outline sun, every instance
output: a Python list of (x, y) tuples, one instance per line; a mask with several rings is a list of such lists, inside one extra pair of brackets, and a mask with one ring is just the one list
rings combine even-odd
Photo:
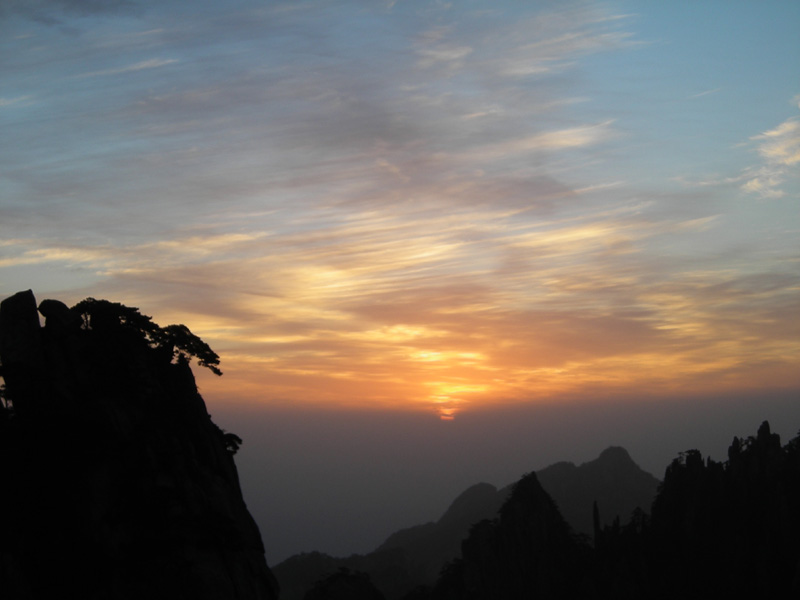
[(429, 400), (433, 405), (436, 412), (441, 420), (449, 421), (454, 420), (461, 407), (469, 402), (468, 395), (488, 391), (489, 385), (473, 383), (461, 381), (452, 382), (433, 381), (425, 384), (433, 389), (429, 396)]

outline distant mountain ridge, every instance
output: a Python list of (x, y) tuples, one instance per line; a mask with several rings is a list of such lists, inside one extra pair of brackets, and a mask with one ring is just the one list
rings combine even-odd
[[(499, 489), (488, 483), (478, 483), (468, 488), (457, 497), (437, 521), (402, 529), (392, 534), (374, 551), (364, 555), (336, 558), (317, 552), (296, 555), (272, 568), (281, 586), (283, 600), (300, 600), (314, 582), (330, 572), (344, 568), (368, 573), (387, 598), (399, 598), (418, 585), (433, 585), (443, 566), (461, 554), (461, 545), (473, 525), (481, 521), (495, 518), (510, 495), (515, 483)], [(564, 519), (576, 533), (592, 534), (593, 503), (599, 505), (604, 525), (610, 523), (616, 518), (625, 523), (636, 507), (648, 512), (660, 482), (637, 465), (623, 447), (609, 447), (596, 459), (577, 466), (570, 462), (560, 462), (538, 471), (536, 475), (541, 486), (556, 504)]]
[(623, 447), (612, 446), (603, 451), (597, 459), (577, 466), (569, 462), (560, 462), (536, 472), (539, 481), (544, 489), (555, 501), (564, 517), (576, 533), (591, 535), (593, 531), (592, 503), (597, 501), (602, 525), (611, 524), (616, 517), (625, 523), (637, 507), (648, 513), (658, 488), (659, 480), (639, 467)]
[(482, 600), (591, 598), (597, 600), (664, 600), (676, 598), (800, 598), (800, 519), (795, 507), (800, 506), (800, 434), (782, 446), (779, 434), (772, 433), (768, 422), (764, 420), (755, 436), (733, 439), (725, 463), (703, 457), (697, 449), (683, 452), (668, 466), (649, 515), (637, 510), (627, 525), (616, 522), (603, 528), (595, 517), (593, 546), (570, 533), (560, 513), (533, 473), (518, 481), (496, 519), (482, 521), (472, 527), (462, 546), (462, 557), (449, 563), (433, 586), (417, 589), (403, 600)]

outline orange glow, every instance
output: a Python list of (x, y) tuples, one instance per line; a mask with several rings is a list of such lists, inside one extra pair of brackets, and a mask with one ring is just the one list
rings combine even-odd
[[(254, 338), (253, 344), (268, 344), (267, 356), (222, 351), (224, 377), (199, 376), (204, 394), (225, 396), (226, 401), (316, 403), (429, 410), (443, 420), (453, 420), (460, 412), (492, 402), (547, 401), (583, 396), (622, 396), (682, 393), (714, 393), (771, 387), (782, 388), (798, 386), (798, 374), (786, 357), (799, 352), (798, 344), (790, 341), (727, 340), (709, 339), (706, 345), (681, 347), (681, 337), (708, 330), (709, 326), (669, 327), (656, 329), (675, 341), (676, 347), (655, 348), (645, 351), (622, 343), (619, 347), (593, 347), (590, 340), (576, 348), (566, 338), (563, 343), (523, 342), (520, 337), (451, 339), (452, 349), (410, 346), (407, 335), (377, 337), (353, 335), (343, 341), (340, 335), (322, 334), (310, 345), (293, 340)], [(471, 342), (476, 347), (469, 352), (454, 348)], [(247, 339), (236, 342), (246, 347)], [(758, 361), (753, 355), (757, 348)]]
[[(141, 293), (125, 295), (126, 304), (138, 306), (160, 324), (185, 323), (220, 354), (223, 379), (197, 374), (204, 395), (229, 402), (319, 404), (427, 411), (446, 421), (473, 409), (504, 402), (550, 402), (582, 397), (614, 398), (800, 387), (796, 365), (800, 350), (795, 311), (798, 290), (792, 277), (771, 274), (766, 281), (731, 268), (675, 270), (651, 279), (646, 268), (629, 269), (627, 264), (653, 236), (702, 234), (709, 220), (651, 224), (629, 221), (635, 207), (605, 211), (590, 218), (563, 219), (526, 226), (475, 211), (410, 224), (382, 215), (362, 214), (321, 245), (314, 236), (226, 236), (188, 239), (187, 243), (134, 248), (139, 266), (124, 273), (193, 286), (213, 277), (215, 290), (237, 290), (246, 284), (259, 292), (191, 298), (179, 305)], [(182, 260), (219, 251), (223, 247), (232, 255), (247, 247), (250, 257), (187, 268)], [(481, 239), (494, 235), (495, 254), (476, 250), (470, 236)], [(175, 252), (175, 266), (163, 266), (166, 251)]]
[[(148, 11), (101, 11), (106, 2), (38, 1), (23, 9), (2, 11), (5, 54), (19, 57), (0, 100), (4, 131), (0, 209), (0, 298), (32, 287), (38, 299), (58, 298), (71, 305), (91, 295), (136, 307), (162, 325), (183, 323), (220, 354), (221, 380), (195, 368), (204, 396), (226, 402), (350, 406), (422, 411), (448, 421), (503, 403), (800, 388), (800, 210), (800, 114), (796, 87), (797, 42), (786, 7), (799, 2), (726, 3), (726, 17), (712, 27), (716, 52), (704, 57), (700, 72), (687, 62), (710, 46), (704, 22), (684, 14), (685, 2), (638, 2), (636, 11), (619, 11), (617, 2), (331, 2), (336, 10), (311, 10), (312, 3), (270, 2), (211, 3), (189, 21), (171, 2), (146, 2)], [(664, 66), (657, 77), (631, 77), (647, 61)], [(33, 17), (48, 6), (65, 27)], [(94, 31), (94, 11), (104, 24)], [(262, 29), (282, 35), (249, 35)]]

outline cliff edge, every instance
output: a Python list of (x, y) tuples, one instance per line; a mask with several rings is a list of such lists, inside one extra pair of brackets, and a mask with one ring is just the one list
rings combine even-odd
[(275, 600), (279, 589), (266, 563), (260, 533), (243, 500), (233, 456), (241, 440), (215, 426), (199, 393), (189, 364), (191, 359), (219, 374), (217, 355), (183, 325), (161, 328), (134, 308), (91, 298), (70, 309), (58, 300), (45, 300), (37, 307), (33, 293), (25, 290), (0, 303), (0, 373), (4, 381), (0, 419), (3, 492), (0, 496), (0, 589), (8, 600), (65, 597), (122, 600), (146, 599)]

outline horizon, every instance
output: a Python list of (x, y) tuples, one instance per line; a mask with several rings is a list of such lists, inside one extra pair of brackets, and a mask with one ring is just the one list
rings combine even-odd
[[(259, 523), (270, 560), (300, 551), (367, 552), (393, 530), (433, 519), (465, 487), (483, 480), (499, 487), (556, 461), (588, 462), (610, 445), (624, 446), (638, 465), (659, 478), (677, 452), (695, 448), (720, 460), (733, 436), (752, 435), (765, 419), (785, 442), (800, 430), (800, 37), (800, 3), (745, 3), (571, 2), (274, 1), (201, 2), (12, 0), (0, 7), (0, 117), (6, 142), (0, 152), (0, 298), (31, 288), (39, 301), (55, 298), (72, 305), (90, 296), (137, 307), (160, 325), (183, 323), (219, 353), (223, 378), (195, 371), (200, 390), (217, 424), (245, 439), (237, 457), (246, 501)], [(362, 527), (348, 534), (347, 523), (361, 515)], [(319, 495), (335, 495), (326, 514)]]
[(606, 405), (586, 403), (565, 411), (556, 406), (514, 405), (505, 412), (465, 413), (462, 418), (446, 422), (446, 429), (424, 414), (408, 412), (322, 410), (311, 414), (301, 409), (223, 410), (223, 405), (208, 404), (214, 420), (224, 429), (237, 433), (244, 440), (236, 458), (247, 503), (262, 532), (270, 566), (299, 553), (317, 551), (340, 557), (371, 552), (397, 530), (438, 520), (456, 497), (475, 483), (490, 483), (499, 489), (514, 482), (527, 473), (564, 461), (579, 465), (594, 460), (609, 446), (623, 446), (638, 466), (662, 481), (665, 469), (682, 452), (694, 449), (717, 461), (725, 461), (733, 437), (752, 437), (765, 419), (784, 444), (800, 434), (796, 394), (792, 392), (761, 397), (743, 396), (707, 398), (703, 404), (690, 397), (652, 404)]

